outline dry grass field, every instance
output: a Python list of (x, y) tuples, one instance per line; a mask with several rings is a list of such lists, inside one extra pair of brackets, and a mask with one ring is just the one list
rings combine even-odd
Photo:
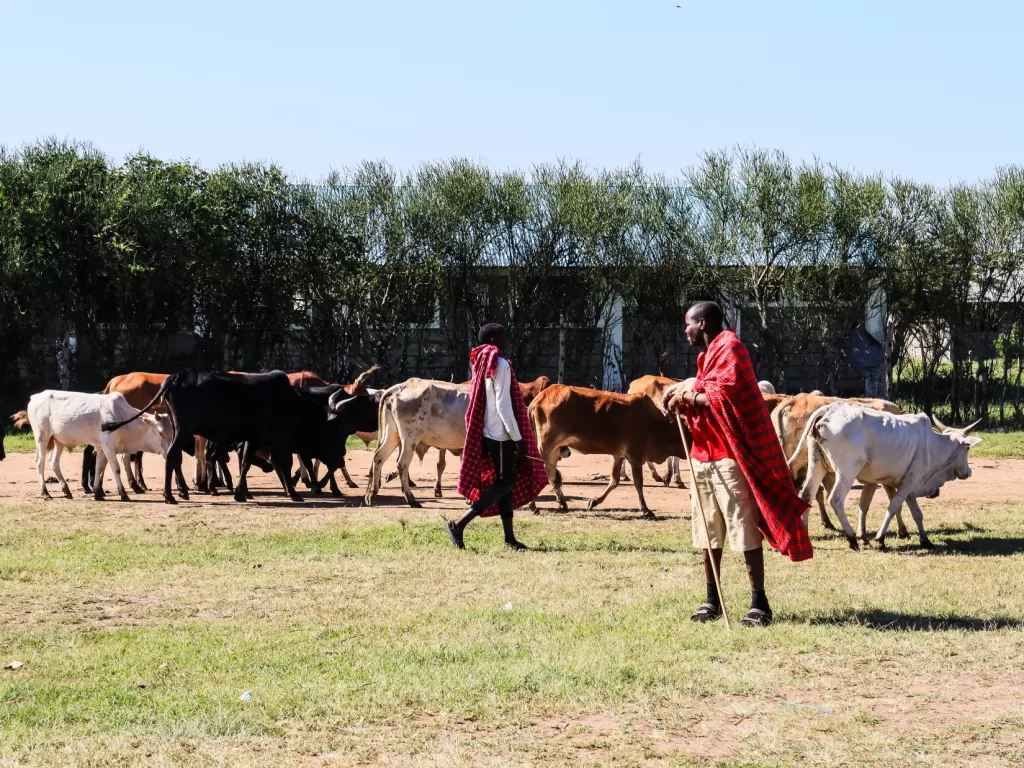
[[(379, 765), (386, 766), (527, 765), (1014, 766), (1024, 762), (1024, 463), (1012, 458), (1015, 438), (998, 435), (974, 461), (975, 478), (945, 486), (941, 498), (921, 503), (936, 550), (892, 538), (890, 552), (852, 551), (812, 522), (816, 558), (803, 565), (768, 556), (768, 586), (778, 624), (764, 631), (693, 625), (687, 618), (703, 597), (703, 575), (689, 539), (688, 492), (657, 487), (647, 494), (658, 521), (637, 520), (631, 485), (613, 492), (606, 508), (584, 514), (584, 499), (600, 490), (608, 460), (576, 455), (563, 463), (575, 511), (557, 515), (550, 495), (541, 496), (542, 515), (518, 514), (520, 537), (534, 549), (518, 555), (502, 548), (498, 521), (476, 522), (467, 531), (467, 552), (452, 549), (440, 521), (462, 508), (452, 493), (458, 460), (449, 460), (445, 499), (431, 498), (432, 458), (413, 468), (424, 509), (409, 510), (389, 485), (376, 509), (363, 508), (356, 489), (343, 499), (290, 504), (269, 479), (255, 471), (256, 504), (200, 496), (171, 508), (152, 492), (129, 504), (88, 501), (72, 481), (77, 499), (40, 502), (30, 455), (11, 453), (0, 466), (0, 667), (17, 659), (23, 667), (0, 670), (0, 765)], [(737, 619), (749, 601), (740, 558), (725, 554), (727, 604)], [(363, 477), (370, 454), (353, 452), (353, 476)], [(64, 455), (68, 478), (78, 478), (80, 453)], [(159, 459), (146, 457), (149, 486), (162, 475)], [(883, 507), (878, 501), (869, 522), (877, 526)]]

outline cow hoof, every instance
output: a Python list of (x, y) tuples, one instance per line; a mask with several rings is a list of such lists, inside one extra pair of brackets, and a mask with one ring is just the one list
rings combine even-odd
[(187, 490), (180, 489), (178, 495), (181, 500), (188, 501), (189, 499), (189, 495)]
[(119, 497), (122, 502), (130, 502), (131, 500), (129, 496), (126, 492), (119, 493)]
[(588, 512), (593, 510), (596, 506), (598, 506), (597, 502), (595, 500), (591, 500), (587, 502), (586, 511), (589, 511)]
[(240, 503), (244, 503), (247, 501), (246, 494), (242, 493), (235, 493), (233, 496), (234, 501)]
[(860, 547), (859, 543), (856, 536), (847, 536), (848, 542), (851, 549), (855, 551), (859, 551)]
[(928, 549), (934, 549), (935, 545), (928, 539), (926, 538), (921, 540), (920, 544), (921, 548)]
[(166, 504), (177, 505), (177, 500), (171, 495), (165, 495), (164, 500)]
[(52, 500), (52, 496), (48, 493), (44, 493), (40, 494), (40, 496), (43, 500), (48, 501)]
[(652, 511), (648, 509), (649, 510), (641, 510), (641, 519), (648, 520), (657, 520), (656, 515)]
[(418, 486), (415, 482), (410, 479), (409, 482), (409, 486), (413, 488), (419, 487)]
[(901, 531), (897, 531), (896, 538), (901, 540), (910, 538), (909, 532), (905, 530)]
[(885, 544), (884, 539), (872, 539), (871, 544), (874, 550), (881, 551), (885, 551), (887, 548)]
[(422, 508), (422, 504), (414, 498), (407, 499), (408, 503), (411, 508)]
[(73, 496), (70, 490), (65, 490), (63, 493), (64, 497), (68, 499), (73, 499)]
[(141, 488), (137, 484), (133, 483), (129, 483), (129, 487), (132, 492), (136, 494), (141, 494), (142, 492)]
[(350, 488), (358, 488), (359, 486), (358, 484), (352, 481), (348, 481), (346, 485)]
[(375, 497), (371, 495), (365, 495), (363, 499), (364, 506), (369, 507), (375, 506)]
[(443, 495), (441, 489), (435, 489), (434, 492), (434, 497), (437, 498), (443, 498)]
[(296, 494), (290, 497), (291, 501), (299, 503), (305, 503), (305, 499), (300, 495)]
[(94, 494), (93, 498), (95, 502), (100, 502), (104, 501), (105, 496), (101, 494)]
[(392, 472), (387, 474), (384, 479), (384, 483), (390, 483), (398, 476), (398, 472)]

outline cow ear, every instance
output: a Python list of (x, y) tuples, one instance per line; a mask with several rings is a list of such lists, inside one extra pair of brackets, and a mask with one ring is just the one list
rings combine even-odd
[(982, 442), (984, 442), (982, 438), (975, 436), (966, 436), (962, 438), (962, 443), (968, 447), (968, 450)]

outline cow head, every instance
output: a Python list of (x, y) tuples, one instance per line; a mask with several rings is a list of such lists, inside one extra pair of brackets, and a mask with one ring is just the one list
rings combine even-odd
[(974, 446), (982, 442), (982, 438), (970, 436), (966, 435), (966, 430), (971, 428), (965, 428), (965, 432), (955, 431), (951, 432), (945, 435), (958, 444), (959, 448), (955, 459), (952, 466), (956, 479), (967, 479), (971, 477), (972, 472), (968, 460), (968, 451)]
[(157, 415), (145, 413), (139, 418), (146, 427), (144, 431), (145, 437), (145, 451), (158, 454), (165, 458), (174, 440), (175, 434), (174, 424), (168, 415)]

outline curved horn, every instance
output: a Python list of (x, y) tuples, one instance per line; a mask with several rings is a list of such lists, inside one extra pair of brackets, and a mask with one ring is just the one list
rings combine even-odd
[(961, 430), (962, 434), (966, 436), (972, 431), (980, 424), (983, 419), (979, 419)]
[(944, 425), (933, 413), (931, 419), (936, 428), (941, 432), (946, 432), (949, 428)]
[(337, 391), (329, 397), (328, 405), (330, 410), (337, 413), (343, 397), (348, 399), (347, 394), (344, 389), (339, 387), (338, 391)]

